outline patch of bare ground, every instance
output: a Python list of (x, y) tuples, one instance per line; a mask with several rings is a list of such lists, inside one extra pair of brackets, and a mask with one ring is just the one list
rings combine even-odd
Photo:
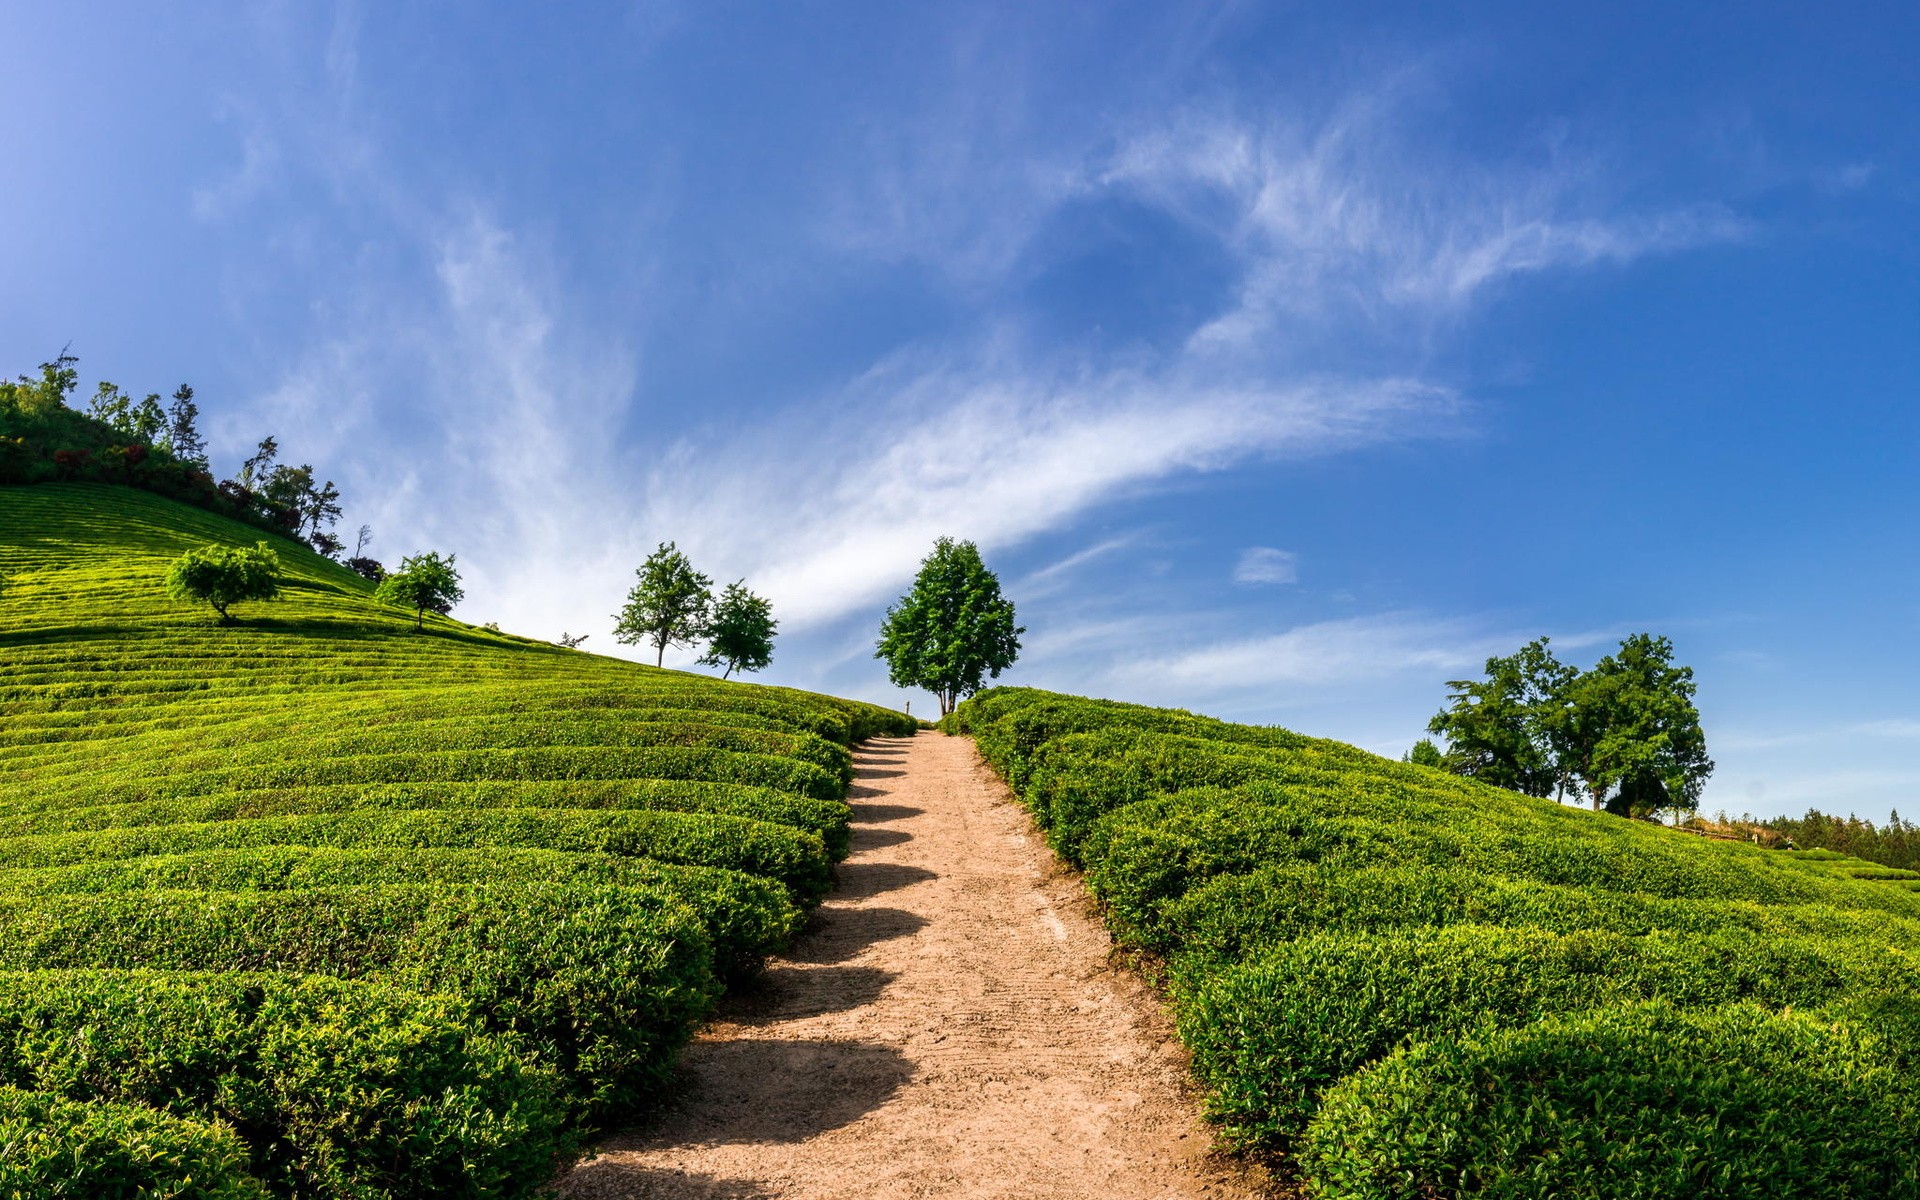
[(1259, 1173), (1213, 1155), (1186, 1085), (1183, 1057), (1149, 988), (1111, 963), (1112, 945), (1075, 879), (1061, 870), (1026, 816), (964, 738), (926, 735), (869, 742), (856, 759), (853, 852), (840, 871), (840, 885), (787, 958), (772, 964), (763, 985), (734, 1001), (682, 1058), (680, 1101), (653, 1126), (614, 1137), (561, 1183), (571, 1200), (672, 1197), (711, 1200), (910, 1198), (1057, 1200), (1227, 1200), (1271, 1194)]

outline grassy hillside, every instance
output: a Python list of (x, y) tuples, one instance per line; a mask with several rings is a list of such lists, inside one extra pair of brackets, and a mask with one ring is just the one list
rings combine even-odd
[(1278, 729), (1235, 725), (1182, 713), (1016, 689), (993, 689), (960, 706), (949, 727), (970, 733), (1103, 905), (1113, 931), (1160, 974), (1223, 1135), (1241, 1147), (1287, 1153), (1318, 1197), (1551, 1196), (1574, 1197), (1917, 1196), (1920, 1176), (1920, 897), (1899, 882), (1861, 879), (1845, 860), (1720, 842), (1539, 800)]
[[(416, 634), (412, 615), (375, 605), (368, 582), (291, 542), (274, 540), (287, 575), (281, 600), (236, 606), (236, 627), (165, 597), (166, 564), (191, 547), (256, 542), (262, 532), (141, 491), (86, 484), (0, 488), (0, 956), (0, 1138), (31, 1150), (0, 1167), (6, 1194), (137, 1194), (357, 1196), (519, 1196), (539, 1186), (592, 1126), (620, 1119), (652, 1101), (671, 1060), (728, 982), (750, 974), (793, 933), (846, 851), (851, 744), (872, 734), (909, 732), (905, 717), (866, 705), (635, 665), (433, 618)], [(167, 1191), (193, 1171), (205, 1193)]]

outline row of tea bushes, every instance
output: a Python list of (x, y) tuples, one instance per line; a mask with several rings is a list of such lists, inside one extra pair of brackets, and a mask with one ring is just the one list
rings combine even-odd
[(103, 487), (0, 488), (0, 646), (0, 1025), (0, 1196), (520, 1197), (536, 1194), (599, 1131), (658, 1102), (670, 1063), (725, 987), (751, 977), (797, 930), (847, 850), (852, 745), (867, 736), (910, 734), (913, 722), (870, 705), (638, 666), (430, 617), (426, 633), (372, 602), (366, 581), (291, 544), (278, 547), (287, 575), (281, 601), (241, 610), (242, 625), (224, 629), (161, 594), (165, 564), (188, 548), (260, 535), (147, 494)]
[(1288, 1155), (1314, 1194), (1322, 1197), (1915, 1195), (1920, 1147), (1920, 899), (1784, 853), (1681, 836), (1657, 827), (1561, 806), (1282, 730), (1235, 726), (1188, 714), (1017, 689), (992, 689), (963, 704), (949, 721), (1015, 789), (1059, 853), (1080, 868), (1115, 932), (1165, 985), (1212, 1115), (1230, 1145)]

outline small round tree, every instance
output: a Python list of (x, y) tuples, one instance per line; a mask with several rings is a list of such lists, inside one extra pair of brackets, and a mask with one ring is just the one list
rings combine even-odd
[(942, 537), (922, 564), (910, 593), (889, 609), (882, 626), (875, 656), (887, 660), (891, 682), (900, 687), (921, 687), (936, 694), (943, 717), (950, 714), (956, 703), (1015, 662), (1020, 647), (1013, 603), (1002, 596), (998, 578), (985, 567), (975, 543)]
[(399, 570), (385, 576), (376, 587), (375, 597), (379, 602), (416, 611), (416, 630), (423, 628), (424, 612), (430, 610), (444, 614), (464, 597), (453, 554), (443, 557), (435, 551), (419, 555), (404, 557)]
[(637, 580), (620, 612), (616, 615), (615, 640), (623, 644), (650, 642), (657, 648), (656, 666), (663, 666), (666, 647), (690, 645), (705, 633), (712, 601), (710, 578), (695, 571), (687, 557), (671, 542), (662, 543), (637, 571)]
[(770, 601), (749, 591), (742, 580), (728, 585), (713, 608), (707, 627), (708, 651), (698, 661), (706, 666), (725, 665), (724, 680), (734, 671), (756, 672), (770, 664), (777, 623), (772, 617)]
[(166, 577), (167, 592), (177, 600), (208, 603), (218, 613), (223, 626), (236, 623), (228, 610), (230, 605), (241, 602), (270, 600), (278, 596), (280, 562), (275, 552), (263, 540), (252, 547), (208, 546), (189, 551), (171, 564)]

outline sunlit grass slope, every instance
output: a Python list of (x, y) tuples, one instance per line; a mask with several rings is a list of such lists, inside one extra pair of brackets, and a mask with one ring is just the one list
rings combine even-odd
[[(280, 600), (235, 606), (235, 627), (164, 595), (166, 565), (190, 547), (259, 541), (261, 532), (143, 492), (102, 486), (0, 487), (0, 494), (0, 966), (0, 1088), (12, 1088), (0, 1124), (64, 1121), (34, 1133), (51, 1171), (120, 1137), (156, 1139), (233, 1190), (316, 1196), (523, 1196), (543, 1182), (590, 1128), (649, 1104), (671, 1060), (727, 982), (749, 974), (790, 936), (846, 851), (851, 744), (912, 728), (900, 714), (816, 695), (652, 669), (432, 617), (415, 633), (411, 615), (376, 605), (366, 580), (290, 542), (274, 541), (286, 573)], [(121, 1146), (102, 1161), (139, 1161), (139, 1147)], [(141, 1107), (162, 1110), (170, 1125), (135, 1118)]]
[(1280, 729), (1237, 725), (1179, 712), (1017, 689), (993, 689), (963, 704), (951, 720), (1015, 788), (1061, 855), (1080, 867), (1118, 937), (1156, 965), (1222, 1134), (1241, 1147), (1289, 1153), (1317, 1197), (1577, 1197), (1914, 1196), (1920, 1192), (1920, 899), (1897, 880), (1858, 879), (1849, 861), (1705, 839), (1521, 795)]

